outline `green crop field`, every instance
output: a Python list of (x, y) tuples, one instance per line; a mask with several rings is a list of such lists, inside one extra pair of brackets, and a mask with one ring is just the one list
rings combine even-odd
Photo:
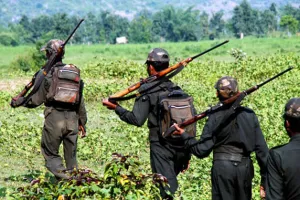
[[(68, 46), (66, 50), (65, 63), (74, 63), (80, 67), (85, 84), (84, 96), (86, 100), (88, 114), (87, 137), (78, 141), (78, 160), (80, 168), (88, 168), (102, 176), (106, 163), (110, 162), (112, 153), (116, 152), (125, 155), (131, 154), (137, 157), (140, 162), (138, 167), (139, 173), (150, 174), (148, 132), (146, 124), (140, 128), (129, 125), (121, 121), (114, 112), (106, 109), (101, 103), (102, 99), (138, 81), (142, 77), (147, 76), (143, 63), (150, 49), (156, 47), (167, 48), (172, 58), (172, 63), (204, 51), (222, 41), (204, 41), (202, 42), (145, 44), (74, 46)], [(289, 141), (284, 129), (282, 117), (283, 108), (288, 99), (300, 96), (300, 72), (299, 68), (300, 50), (299, 38), (279, 39), (280, 38), (268, 39), (245, 38), (244, 40), (232, 40), (227, 44), (193, 61), (176, 76), (171, 79), (194, 97), (196, 107), (199, 112), (206, 110), (209, 105), (213, 105), (217, 103), (213, 86), (217, 79), (225, 75), (236, 77), (240, 85), (240, 90), (246, 89), (265, 80), (293, 65), (293, 70), (276, 79), (244, 99), (243, 105), (250, 107), (256, 112), (269, 148)], [(25, 85), (30, 81), (33, 71), (25, 73), (20, 70), (12, 71), (11, 63), (19, 56), (24, 55), (30, 51), (34, 51), (34, 47), (27, 47), (0, 47), (0, 64), (1, 68), (0, 83), (0, 182), (0, 198), (7, 199), (13, 199), (12, 194), (16, 193), (17, 188), (29, 185), (28, 177), (50, 176), (44, 166), (44, 162), (40, 150), (40, 141), (43, 124), (43, 107), (32, 109), (19, 108), (13, 109), (9, 106), (10, 99), (23, 89)], [(212, 156), (201, 160), (193, 157), (190, 164), (190, 169), (178, 176), (180, 186), (175, 199), (211, 199), (210, 169), (212, 164)], [(253, 159), (255, 166), (255, 177), (253, 181), (253, 199), (259, 199), (259, 188), (260, 178), (258, 165), (253, 154)], [(240, 49), (248, 55), (239, 60), (230, 55), (233, 49)], [(197, 135), (201, 135), (201, 131), (206, 119), (197, 122)], [(125, 108), (132, 109), (133, 100), (121, 103)], [(96, 198), (90, 195), (90, 199)]]

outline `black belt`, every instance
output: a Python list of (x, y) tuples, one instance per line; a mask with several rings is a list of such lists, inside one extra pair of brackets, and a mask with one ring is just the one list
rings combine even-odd
[(247, 157), (241, 154), (225, 153), (215, 153), (213, 154), (213, 158), (214, 162), (216, 160), (226, 160), (240, 162), (243, 160), (241, 159), (250, 158), (248, 157)]
[(52, 107), (57, 110), (64, 111), (76, 111), (76, 110), (78, 106), (78, 105), (71, 104), (67, 103), (53, 102), (47, 102), (46, 101), (45, 106), (50, 107)]

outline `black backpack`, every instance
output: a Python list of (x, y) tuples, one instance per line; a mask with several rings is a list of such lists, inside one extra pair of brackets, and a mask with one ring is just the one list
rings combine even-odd
[[(186, 93), (177, 86), (173, 87), (167, 89), (169, 90), (162, 92), (159, 96), (159, 100), (160, 104), (159, 109), (159, 123), (160, 131), (162, 138), (172, 145), (172, 146), (182, 148), (184, 144), (180, 136), (171, 135), (167, 137), (164, 137), (164, 134), (168, 129), (171, 126), (175, 123), (179, 124), (188, 119), (192, 118), (196, 113), (195, 108), (193, 104), (193, 98)], [(195, 123), (185, 127), (185, 132), (189, 134), (190, 136), (195, 137), (196, 133), (196, 123)]]

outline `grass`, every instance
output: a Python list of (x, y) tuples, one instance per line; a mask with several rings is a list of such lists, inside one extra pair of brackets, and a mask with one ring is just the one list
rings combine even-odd
[[(174, 78), (175, 82), (187, 89), (195, 98), (196, 106), (199, 111), (206, 109), (208, 103), (215, 102), (213, 87), (216, 77), (222, 74), (234, 74), (238, 71), (241, 88), (245, 89), (267, 78), (285, 68), (290, 64), (294, 64), (297, 69), (262, 88), (246, 100), (245, 104), (256, 110), (269, 146), (270, 147), (286, 142), (288, 138), (284, 132), (281, 120), (281, 112), (286, 99), (299, 94), (299, 87), (295, 87), (299, 81), (298, 75), (299, 68), (291, 58), (282, 58), (278, 55), (268, 61), (262, 60), (254, 62), (258, 56), (272, 54), (293, 52), (298, 55), (300, 50), (297, 38), (282, 39), (278, 38), (246, 38), (242, 40), (234, 39), (222, 47), (196, 60), (211, 60), (207, 62), (193, 62), (185, 71)], [(79, 147), (78, 158), (79, 166), (87, 166), (97, 172), (101, 172), (105, 163), (112, 152), (127, 153), (132, 153), (142, 158), (145, 170), (150, 172), (149, 159), (149, 145), (147, 141), (147, 127), (137, 128), (120, 121), (114, 112), (108, 110), (102, 106), (100, 100), (106, 87), (113, 87), (113, 83), (122, 78), (125, 82), (124, 87), (137, 81), (138, 77), (131, 75), (127, 77), (111, 77), (111, 82), (101, 79), (103, 70), (118, 65), (121, 61), (116, 64), (107, 63), (108, 68), (104, 68), (103, 62), (97, 62), (99, 58), (105, 57), (113, 60), (122, 58), (143, 63), (147, 54), (151, 48), (158, 47), (166, 48), (175, 61), (176, 57), (182, 59), (199, 53), (223, 41), (212, 41), (177, 43), (172, 43), (113, 45), (67, 46), (65, 63), (71, 62), (84, 67), (87, 62), (95, 63), (85, 71), (98, 72), (95, 76), (91, 74), (87, 75), (85, 95), (88, 94), (88, 89), (95, 89), (92, 101), (86, 102), (88, 114), (88, 138), (78, 140)], [(43, 122), (42, 113), (43, 108), (33, 109), (0, 107), (2, 114), (0, 118), (0, 130), (2, 137), (0, 137), (0, 185), (0, 199), (4, 197), (14, 189), (30, 183), (23, 177), (34, 177), (39, 173), (46, 172), (42, 155), (38, 152)], [(209, 174), (211, 163), (211, 157), (203, 160), (193, 159), (191, 163), (191, 169), (184, 174), (180, 176), (180, 185), (185, 195), (194, 195), (203, 199), (210, 199), (210, 189)], [(25, 46), (21, 47), (0, 47), (0, 55), (1, 67), (9, 72), (14, 73), (8, 66), (17, 56), (23, 55), (36, 47)], [(212, 60), (225, 60), (229, 61), (233, 59), (227, 52), (232, 48), (240, 48), (249, 55), (254, 56), (254, 61), (250, 60), (246, 65), (239, 68), (234, 65), (220, 64), (212, 62)], [(18, 87), (22, 84), (15, 81), (16, 87), (7, 92), (12, 95), (20, 91)], [(21, 81), (28, 80), (32, 74), (23, 74), (23, 78), (17, 77)], [(204, 124), (204, 120), (198, 123), (199, 134)], [(257, 174), (253, 186), (259, 185), (259, 178)], [(8, 78), (0, 75), (2, 82), (7, 83)], [(121, 102), (130, 109), (133, 103)], [(123, 64), (124, 68), (137, 67)], [(256, 186), (253, 190), (256, 196), (258, 195)], [(102, 70), (95, 70), (99, 63)], [(97, 84), (102, 86), (100, 90), (96, 90)], [(115, 93), (118, 88), (112, 88)], [(87, 87), (92, 85), (96, 88)], [(119, 72), (118, 68), (113, 68)], [(16, 79), (17, 75), (12, 78)]]
[[(99, 58), (118, 59), (127, 59), (140, 62), (142, 64), (145, 60), (148, 53), (151, 49), (156, 47), (165, 48), (169, 53), (173, 62), (193, 56), (202, 52), (221, 42), (226, 40), (222, 40), (191, 42), (169, 43), (134, 44), (118, 45), (103, 44), (87, 45), (70, 45), (66, 46), (66, 52), (64, 61), (67, 63), (73, 63), (80, 67), (84, 66), (88, 63), (97, 61)], [(268, 55), (278, 53), (288, 53), (293, 52), (300, 55), (300, 50), (299, 37), (283, 38), (264, 38), (246, 37), (242, 40), (238, 39), (230, 39), (230, 42), (198, 59), (208, 60), (212, 59), (217, 60), (230, 61), (234, 60), (229, 54), (230, 49), (235, 48), (241, 49), (249, 55), (256, 56)], [(20, 56), (25, 55), (30, 51), (36, 51), (34, 45), (29, 46), (9, 47), (0, 46), (0, 72), (4, 70), (8, 72), (10, 63)]]

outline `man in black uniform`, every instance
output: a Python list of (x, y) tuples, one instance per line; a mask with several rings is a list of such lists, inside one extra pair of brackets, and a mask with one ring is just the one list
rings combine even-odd
[[(170, 192), (173, 195), (178, 188), (177, 175), (186, 168), (191, 155), (190, 152), (182, 149), (176, 149), (172, 147), (162, 139), (159, 126), (159, 98), (160, 94), (175, 86), (169, 79), (165, 78), (165, 79), (144, 84), (140, 87), (139, 91), (143, 91), (151, 88), (146, 94), (136, 98), (132, 111), (129, 111), (120, 106), (109, 101), (107, 99), (103, 100), (103, 105), (111, 109), (115, 110), (116, 114), (119, 115), (120, 119), (128, 123), (139, 127), (143, 125), (148, 118), (149, 137), (150, 143), (150, 160), (153, 173), (157, 173), (161, 174), (167, 178), (170, 187), (165, 187), (161, 186), (160, 189), (162, 198), (167, 199), (172, 199), (171, 195), (167, 195), (166, 191)], [(154, 48), (149, 54), (146, 62), (148, 74), (152, 75), (164, 69), (168, 68), (170, 59), (167, 51), (160, 48)]]
[[(209, 115), (201, 136), (200, 141), (198, 141), (194, 138), (190, 138), (186, 133), (175, 124), (177, 130), (177, 134), (182, 134), (182, 137), (185, 141), (186, 148), (189, 148), (194, 155), (200, 158), (207, 157), (213, 150), (213, 166), (211, 171), (212, 191), (212, 200), (251, 200), (252, 192), (252, 180), (254, 176), (254, 169), (250, 155), (254, 150), (260, 167), (261, 185), (264, 189), (267, 156), (268, 152), (268, 148), (264, 138), (257, 118), (254, 112), (248, 108), (239, 106), (239, 101), (238, 104), (234, 103), (230, 105), (226, 105), (220, 110)], [(219, 79), (215, 85), (218, 97), (221, 102), (239, 93), (237, 81), (231, 77), (226, 76)], [(265, 192), (262, 190), (261, 195)]]
[(300, 109), (300, 98), (291, 98), (287, 103), (285, 107), (285, 111), (283, 116), (284, 120), (284, 126), (291, 140), (287, 144), (272, 148), (269, 153), (267, 165), (267, 186), (266, 199), (269, 200), (296, 200), (300, 199), (300, 181), (299, 177), (300, 169)]
[[(83, 84), (80, 78), (79, 69), (75, 66), (62, 63), (63, 51), (61, 57), (57, 57), (50, 71), (40, 85), (36, 93), (29, 97), (22, 106), (30, 108), (34, 108), (39, 106), (44, 103), (45, 105), (44, 115), (45, 119), (42, 133), (41, 146), (41, 150), (45, 160), (47, 169), (53, 173), (58, 180), (63, 179), (67, 179), (70, 177), (64, 172), (67, 170), (72, 170), (77, 167), (77, 162), (76, 155), (78, 132), (81, 131), (85, 134), (85, 126), (87, 119), (83, 96), (82, 94)], [(59, 47), (63, 44), (63, 40), (53, 39), (48, 42), (40, 51), (45, 51), (48, 59), (55, 53), (58, 51)], [(64, 147), (64, 158), (67, 166), (65, 167), (59, 154), (59, 147), (62, 142)], [(15, 107), (25, 100), (23, 96), (18, 99), (12, 101), (12, 106)], [(36, 79), (37, 81), (41, 75), (42, 77), (43, 70), (40, 70)]]

